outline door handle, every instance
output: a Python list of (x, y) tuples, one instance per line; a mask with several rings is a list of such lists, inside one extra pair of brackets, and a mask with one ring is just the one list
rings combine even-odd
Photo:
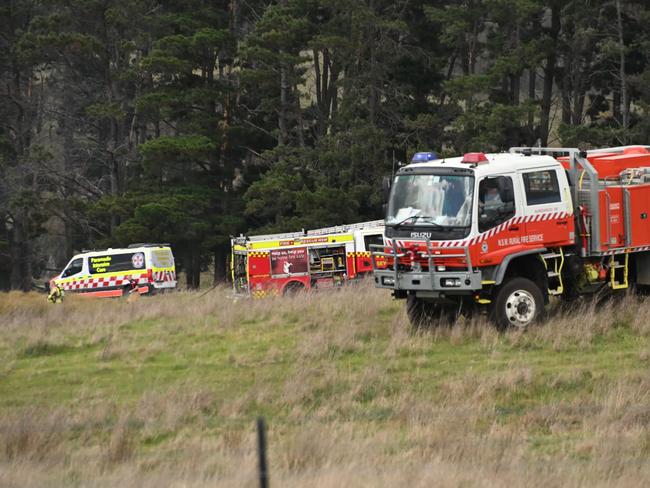
[(508, 227), (508, 230), (511, 231), (519, 231), (519, 226), (515, 225)]
[(565, 221), (556, 221), (556, 225), (567, 225), (568, 221), (564, 220)]

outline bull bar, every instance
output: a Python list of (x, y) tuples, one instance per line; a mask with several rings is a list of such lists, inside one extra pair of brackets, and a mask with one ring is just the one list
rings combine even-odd
[[(428, 260), (428, 270), (399, 270), (399, 259), (408, 256), (404, 249), (397, 246), (395, 239), (391, 239), (390, 246), (375, 244), (370, 245), (371, 259), (376, 287), (397, 290), (414, 291), (418, 295), (435, 297), (445, 294), (467, 294), (482, 288), (482, 272), (472, 266), (471, 259), (468, 246), (456, 246), (442, 248), (446, 251), (455, 252), (448, 254), (436, 253), (429, 239), (426, 240), (426, 253), (420, 250), (419, 255)], [(464, 258), (468, 269), (462, 270), (436, 271), (433, 259)], [(393, 258), (393, 269), (381, 269), (377, 264), (378, 257), (385, 258)], [(385, 252), (386, 247), (390, 247), (390, 252)]]

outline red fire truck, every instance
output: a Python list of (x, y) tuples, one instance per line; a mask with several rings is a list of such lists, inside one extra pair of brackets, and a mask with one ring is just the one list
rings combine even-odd
[(249, 294), (257, 298), (265, 296), (292, 293), (303, 290), (329, 288), (341, 285), (347, 281), (372, 272), (373, 267), (370, 256), (370, 245), (383, 243), (383, 220), (290, 233), (248, 236), (242, 235), (232, 239), (231, 271), (235, 294)]
[(650, 284), (650, 146), (624, 146), (587, 151), (571, 148), (511, 148), (507, 154), (470, 153), (454, 158), (416, 157), (412, 163), (400, 169), (386, 187), (391, 188), (385, 224), (385, 243), (371, 247), (373, 262), (380, 258), (386, 261), (374, 271), (376, 287), (392, 289), (394, 297), (406, 300), (408, 315), (414, 325), (435, 322), (466, 310), (485, 306), (498, 326), (525, 327), (538, 318), (553, 294), (568, 300), (583, 294)]

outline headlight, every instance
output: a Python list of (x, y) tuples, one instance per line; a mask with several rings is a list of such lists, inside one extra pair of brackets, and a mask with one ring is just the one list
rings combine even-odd
[(459, 287), (461, 286), (461, 282), (460, 278), (443, 278), (441, 281), (441, 285), (444, 287)]
[(446, 267), (441, 265), (440, 265), (438, 266), (437, 267), (437, 271), (441, 272), (446, 270)]
[(388, 286), (394, 286), (395, 284), (395, 279), (392, 277), (382, 277), (382, 284)]

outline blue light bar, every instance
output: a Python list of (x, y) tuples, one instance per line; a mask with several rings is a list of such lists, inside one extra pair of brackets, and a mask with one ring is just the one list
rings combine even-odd
[(419, 163), (426, 162), (438, 159), (436, 154), (433, 152), (417, 152), (419, 153), (415, 153), (411, 161), (411, 163)]

